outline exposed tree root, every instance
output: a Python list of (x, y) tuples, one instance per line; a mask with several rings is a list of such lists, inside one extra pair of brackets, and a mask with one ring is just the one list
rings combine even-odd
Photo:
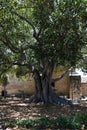
[(58, 105), (56, 104), (64, 106), (62, 105), (72, 105), (72, 102), (64, 98), (59, 96), (56, 94), (55, 94), (51, 97), (49, 97), (47, 102), (45, 102), (44, 98), (39, 97), (36, 95), (32, 96), (29, 100), (25, 100), (24, 102), (31, 103), (36, 103), (43, 102), (45, 104), (54, 104)]
[[(69, 101), (66, 99), (61, 97), (55, 92), (54, 87), (54, 80), (51, 79), (52, 75), (51, 73), (50, 75), (50, 71), (51, 67), (50, 69), (46, 68), (45, 69), (43, 72), (42, 76), (41, 77), (39, 73), (36, 69), (34, 72), (35, 85), (36, 91), (35, 95), (31, 97), (29, 101), (25, 101), (31, 103), (36, 103), (43, 102), (45, 104), (51, 104), (66, 105), (72, 105), (71, 101)], [(64, 73), (62, 76), (63, 78)]]

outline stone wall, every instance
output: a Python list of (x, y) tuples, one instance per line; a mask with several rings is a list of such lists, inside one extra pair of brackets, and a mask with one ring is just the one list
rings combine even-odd
[(69, 77), (70, 81), (70, 97), (71, 99), (78, 98), (79, 98), (82, 93), (81, 88), (81, 76), (71, 76)]
[[(81, 77), (79, 76), (75, 76), (77, 77), (71, 77), (70, 82), (70, 98), (74, 99), (72, 98), (78, 98), (82, 95), (86, 95), (85, 94), (87, 95), (87, 83), (81, 83)], [(75, 86), (75, 87), (74, 88), (74, 86)]]

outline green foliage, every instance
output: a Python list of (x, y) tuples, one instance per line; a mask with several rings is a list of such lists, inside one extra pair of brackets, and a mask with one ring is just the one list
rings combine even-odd
[(13, 128), (17, 123), (17, 121), (13, 119), (14, 120), (9, 120), (9, 122), (5, 122), (4, 125), (5, 128), (9, 127)]
[(18, 120), (10, 121), (8, 124), (8, 121), (5, 125), (9, 124), (8, 125), (10, 126), (11, 124), (12, 127), (16, 125), (21, 126), (25, 128), (32, 128), (36, 129), (45, 128), (53, 128), (51, 129), (56, 128), (54, 129), (58, 128), (74, 130), (81, 130), (81, 129), (84, 124), (84, 129), (87, 129), (87, 113), (83, 113), (79, 115), (77, 114), (74, 116), (67, 117), (59, 116), (58, 118), (54, 119), (50, 119), (46, 117), (42, 117), (38, 119), (30, 120), (31, 119), (26, 119), (21, 121), (17, 119)]
[(79, 68), (81, 68), (83, 72), (86, 72), (87, 74), (87, 46), (85, 46), (82, 50), (83, 57), (80, 62), (79, 64)]
[(4, 74), (5, 75), (1, 75), (0, 80), (0, 81), (3, 86), (6, 86), (8, 83), (8, 77)]
[(85, 113), (84, 113), (80, 115), (79, 114), (78, 119), (80, 123), (85, 125), (87, 128), (87, 114)]
[(82, 125), (78, 120), (77, 114), (76, 116), (72, 118), (73, 117), (69, 117), (67, 120), (67, 127), (72, 130), (77, 130), (75, 129), (79, 130), (80, 130), (80, 129)]
[(16, 74), (16, 75), (19, 79), (20, 76), (25, 76), (28, 72), (29, 74), (29, 71), (27, 67), (17, 66), (15, 70)]
[(0, 102), (5, 103), (7, 102), (7, 99), (6, 98), (2, 98), (1, 96), (0, 101)]
[(29, 69), (32, 70), (32, 66), (39, 70), (40, 71), (42, 71), (53, 63), (55, 67), (60, 65), (67, 66), (72, 66), (76, 65), (79, 60), (80, 60), (82, 55), (81, 53), (81, 49), (86, 43), (87, 45), (86, 34), (86, 9), (87, 1), (85, 0), (66, 0), (68, 1), (62, 0), (33, 0), (29, 1), (29, 0), (24, 1), (20, 0), (21, 1), (9, 0), (0, 0), (0, 65), (2, 65), (0, 71), (10, 68), (15, 65), (21, 66), (25, 66)]
[(82, 71), (87, 73), (87, 59), (85, 61), (84, 59), (81, 65), (82, 69)]
[(34, 124), (35, 123), (31, 120), (27, 119), (22, 121), (17, 120), (17, 125), (19, 125), (23, 127), (28, 128), (32, 127)]
[(37, 127), (44, 128), (44, 125), (46, 127), (50, 127), (50, 122), (49, 118), (43, 117), (42, 118), (35, 120), (35, 126)]

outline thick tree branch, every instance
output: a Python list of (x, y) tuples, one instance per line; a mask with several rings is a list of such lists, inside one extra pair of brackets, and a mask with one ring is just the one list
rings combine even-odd
[(69, 73), (69, 70), (66, 71), (61, 75), (58, 77), (52, 80), (55, 82), (56, 82), (63, 78), (65, 75)]
[(16, 12), (12, 12), (15, 13), (13, 14), (19, 17), (21, 19), (25, 21), (32, 27), (33, 31), (33, 36), (36, 37), (37, 37), (37, 35), (36, 30), (34, 26), (30, 20), (22, 16)]
[(32, 70), (33, 66), (31, 62), (25, 63), (23, 63), (18, 61), (14, 61), (10, 63), (13, 65), (24, 66), (26, 66), (32, 73)]
[(3, 38), (4, 39), (0, 38), (0, 41), (13, 52), (15, 53), (19, 53), (20, 52), (21, 54), (21, 50), (23, 51), (28, 49), (32, 49), (33, 50), (37, 49), (38, 46), (36, 45), (31, 45), (31, 44), (27, 42), (27, 45), (24, 47), (21, 46), (21, 49), (20, 49), (13, 45), (7, 35), (5, 31), (4, 32), (5, 29), (3, 28), (5, 27), (0, 24), (1, 28), (2, 27), (4, 34)]
[(38, 45), (31, 45), (30, 43), (26, 42), (28, 44), (23, 48), (22, 49), (22, 50), (33, 49), (31, 50), (36, 50), (38, 47)]
[(11, 41), (8, 37), (5, 30), (4, 25), (3, 27), (0, 23), (1, 28), (2, 26), (3, 32), (4, 34), (2, 38), (0, 38), (0, 41), (8, 48), (13, 52), (15, 53), (19, 53), (20, 51), (20, 49), (15, 46), (11, 43)]
[(40, 28), (38, 32), (37, 37), (39, 38), (40, 35), (42, 31), (42, 28)]

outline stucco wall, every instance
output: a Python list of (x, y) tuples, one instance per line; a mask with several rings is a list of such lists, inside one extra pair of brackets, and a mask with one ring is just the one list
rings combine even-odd
[[(26, 81), (19, 81), (19, 80), (15, 78), (10, 80), (10, 82), (7, 86), (7, 89), (8, 93), (16, 93), (22, 91), (24, 91), (26, 94), (26, 92), (30, 94), (33, 94), (35, 91), (34, 81), (32, 77), (29, 77), (28, 81), (24, 82)], [(69, 96), (69, 81), (68, 74), (66, 75), (60, 80), (55, 83), (55, 88), (53, 89), (55, 89), (58, 94), (59, 92), (59, 95), (64, 95)], [(61, 71), (57, 71), (53, 74), (53, 78), (55, 78), (62, 74), (63, 72), (64, 71), (59, 72)], [(2, 88), (1, 86), (1, 88), (0, 91)]]
[(82, 83), (81, 86), (82, 95), (87, 94), (87, 83)]
[[(69, 83), (69, 74), (66, 74), (63, 78), (55, 83), (55, 88), (56, 92), (60, 95), (67, 95), (65, 96), (69, 97), (69, 88), (70, 90)], [(59, 76), (64, 73), (63, 71), (59, 72), (58, 71), (54, 73), (53, 76), (55, 78)]]

